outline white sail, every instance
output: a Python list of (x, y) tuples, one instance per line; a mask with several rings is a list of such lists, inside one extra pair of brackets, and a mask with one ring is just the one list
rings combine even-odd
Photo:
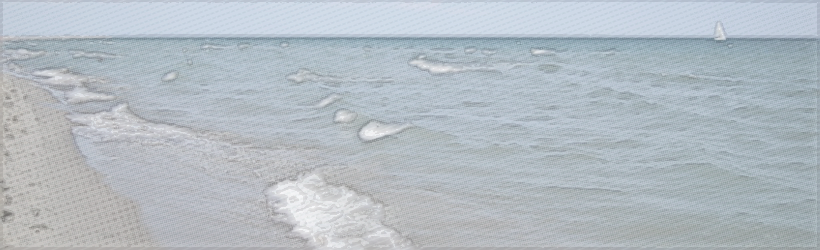
[(722, 23), (719, 21), (718, 21), (715, 26), (714, 39), (717, 41), (725, 41), (726, 39), (726, 34), (723, 27)]

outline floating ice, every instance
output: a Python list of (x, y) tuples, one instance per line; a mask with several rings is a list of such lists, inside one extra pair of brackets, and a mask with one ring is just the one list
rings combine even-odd
[(250, 48), (253, 46), (247, 43), (241, 43), (237, 45), (237, 47), (239, 50), (243, 50), (249, 48)]
[(282, 48), (285, 48), (289, 46), (289, 43), (285, 41), (281, 42), (279, 46)]
[(361, 128), (358, 134), (359, 138), (364, 141), (370, 141), (382, 138), (386, 136), (394, 135), (399, 133), (413, 126), (409, 124), (391, 124), (380, 122), (381, 121), (372, 120)]
[(179, 74), (177, 71), (173, 71), (166, 73), (161, 80), (165, 82), (168, 82), (173, 81), (178, 78)]
[(110, 54), (108, 53), (91, 51), (77, 50), (70, 50), (69, 53), (71, 53), (73, 58), (85, 58), (96, 59), (101, 61), (105, 59), (110, 59), (117, 58), (118, 56), (114, 54)]
[(476, 52), (477, 50), (477, 48), (471, 46), (469, 47), (465, 47), (464, 51), (466, 55), (467, 54), (472, 54)]
[(215, 44), (204, 44), (199, 47), (203, 50), (218, 50), (227, 49), (231, 47), (222, 45)]
[(76, 104), (88, 102), (93, 101), (109, 101), (117, 98), (113, 96), (100, 93), (89, 92), (86, 88), (78, 87), (73, 90), (65, 93), (65, 97), (67, 102), (72, 104)]
[(484, 64), (476, 63), (471, 64), (465, 63), (457, 63), (445, 62), (429, 59), (424, 55), (420, 55), (409, 61), (408, 64), (435, 75), (436, 74), (441, 74), (456, 73), (470, 71), (496, 71), (510, 69), (524, 64), (521, 63), (499, 62), (494, 64), (482, 63)]
[(23, 48), (18, 49), (11, 49), (3, 51), (3, 58), (4, 58), (10, 61), (17, 60), (26, 60), (35, 58), (43, 56), (46, 54), (46, 51), (30, 50)]
[(80, 86), (85, 83), (96, 82), (101, 82), (101, 79), (73, 73), (66, 68), (60, 68), (54, 69), (39, 70), (31, 72), (31, 75), (39, 77), (44, 77), (47, 79), (34, 79), (35, 81), (46, 84), (55, 85), (59, 85)]
[(556, 51), (553, 49), (542, 49), (532, 48), (530, 51), (530, 53), (534, 56), (549, 56), (556, 55)]
[(334, 117), (334, 122), (339, 123), (349, 123), (354, 121), (357, 117), (357, 113), (354, 112), (346, 109), (340, 109), (335, 112)]
[(327, 184), (320, 175), (313, 173), (299, 175), (297, 180), (280, 182), (265, 191), (269, 204), (278, 215), (277, 219), (293, 226), (292, 232), (309, 241), (311, 245), (319, 249), (408, 249), (413, 248), (412, 242), (393, 229), (381, 224), (384, 217), (384, 210), (382, 205), (373, 201), (370, 197), (358, 194), (346, 187)]
[(317, 107), (323, 108), (341, 99), (343, 97), (340, 95), (336, 94), (332, 94), (326, 97), (317, 104)]

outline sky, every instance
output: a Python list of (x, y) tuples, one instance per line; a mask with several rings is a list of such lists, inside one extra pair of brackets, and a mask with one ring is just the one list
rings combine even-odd
[(716, 21), (722, 21), (728, 37), (816, 37), (818, 33), (818, 4), (809, 2), (606, 2), (468, 2), (459, 1), (417, 2), (361, 1), (355, 2), (132, 2), (125, 3), (95, 2), (4, 2), (2, 6), (2, 35), (7, 36), (55, 36), (62, 35), (85, 36), (360, 36), (523, 36), (542, 37), (546, 36), (699, 37), (712, 37)]

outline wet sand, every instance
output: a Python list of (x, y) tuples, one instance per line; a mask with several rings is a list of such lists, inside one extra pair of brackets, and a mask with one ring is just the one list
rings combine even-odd
[(105, 177), (88, 166), (85, 158), (78, 149), (71, 132), (71, 124), (65, 117), (66, 112), (58, 109), (57, 100), (48, 92), (33, 85), (27, 80), (4, 75), (3, 88), (3, 157), (2, 161), (3, 201), (3, 247), (146, 247), (155, 245), (149, 232), (140, 220), (140, 209), (136, 203), (114, 192), (105, 182)]

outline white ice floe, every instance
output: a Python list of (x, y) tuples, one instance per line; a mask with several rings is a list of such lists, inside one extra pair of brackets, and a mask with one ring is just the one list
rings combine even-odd
[(360, 194), (343, 186), (338, 186), (327, 184), (321, 175), (313, 173), (308, 173), (299, 176), (297, 180), (289, 180), (280, 182), (265, 191), (269, 204), (277, 215), (277, 220), (287, 223), (293, 226), (292, 232), (307, 240), (314, 247), (318, 249), (412, 249), (413, 245), (411, 241), (403, 236), (397, 231), (382, 224), (384, 217), (384, 207), (367, 196)]
[(282, 48), (284, 48), (289, 47), (289, 43), (285, 41), (281, 42), (279, 46)]
[(556, 55), (556, 51), (552, 49), (542, 49), (532, 48), (530, 51), (530, 53), (534, 56), (549, 56)]
[(117, 55), (108, 53), (91, 51), (77, 50), (69, 50), (71, 51), (67, 51), (72, 54), (72, 58), (87, 58), (101, 60), (99, 61), (106, 59), (113, 59), (118, 57)]
[(409, 61), (408, 64), (435, 75), (436, 74), (444, 74), (474, 71), (497, 71), (506, 70), (525, 64), (521, 63), (506, 62), (486, 63), (463, 63), (445, 62), (429, 59), (424, 55), (420, 55)]
[(65, 93), (65, 97), (67, 102), (72, 104), (76, 104), (94, 101), (109, 101), (117, 98), (114, 96), (108, 95), (100, 93), (90, 92), (86, 88), (78, 87), (70, 91)]
[(374, 140), (382, 138), (387, 136), (394, 135), (400, 133), (405, 130), (413, 126), (409, 124), (392, 124), (380, 122), (381, 121), (372, 120), (361, 128), (358, 133), (359, 138), (365, 142)]
[(334, 122), (337, 123), (350, 123), (354, 121), (357, 117), (357, 113), (354, 112), (346, 109), (340, 109), (335, 112), (334, 117)]
[(40, 57), (46, 55), (47, 52), (42, 50), (30, 50), (23, 48), (18, 49), (9, 49), (3, 51), (3, 58), (10, 61), (19, 60), (26, 60), (35, 58)]
[(103, 81), (100, 79), (70, 72), (67, 68), (60, 68), (54, 69), (39, 70), (31, 72), (31, 75), (41, 78), (35, 78), (34, 80), (41, 83), (52, 85), (75, 86), (80, 86), (86, 83), (95, 82), (99, 82)]
[(164, 74), (161, 80), (165, 82), (168, 82), (173, 81), (178, 78), (179, 74), (177, 71), (171, 71), (165, 74)]
[(320, 108), (326, 107), (327, 106), (339, 100), (341, 100), (342, 96), (338, 94), (332, 94), (330, 95), (329, 95), (320, 101), (316, 106)]

